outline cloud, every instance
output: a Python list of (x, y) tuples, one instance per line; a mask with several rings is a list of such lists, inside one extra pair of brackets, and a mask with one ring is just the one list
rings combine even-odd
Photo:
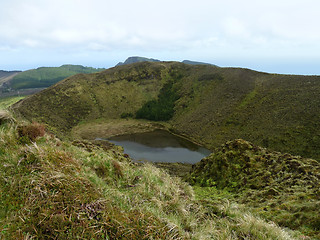
[(165, 54), (169, 57), (174, 55), (178, 58), (188, 53), (199, 60), (213, 58), (250, 58), (287, 56), (291, 58), (295, 56), (315, 57), (318, 53), (320, 42), (320, 34), (318, 30), (320, 1), (314, 0), (285, 0), (281, 1), (229, 0), (222, 1), (212, 0), (200, 0), (196, 1), (186, 0), (153, 0), (130, 0), (113, 1), (109, 0), (29, 0), (11, 0), (1, 2), (0, 15), (0, 50), (2, 55), (9, 54), (14, 49), (18, 51), (36, 51), (40, 52), (53, 51), (70, 54), (82, 52), (89, 57), (91, 52), (104, 52), (113, 57), (117, 51), (122, 56), (126, 54), (136, 53), (155, 54), (154, 59)]

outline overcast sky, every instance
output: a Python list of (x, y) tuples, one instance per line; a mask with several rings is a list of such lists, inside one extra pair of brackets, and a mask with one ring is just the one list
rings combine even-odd
[(210, 0), (64, 0), (0, 0), (0, 70), (23, 70), (45, 66), (59, 66), (63, 64), (78, 64), (95, 67), (110, 67), (130, 56), (141, 56), (155, 58), (162, 60), (182, 60), (186, 59), (207, 62), (222, 66), (243, 67), (267, 72), (301, 74), (320, 74), (320, 0)]

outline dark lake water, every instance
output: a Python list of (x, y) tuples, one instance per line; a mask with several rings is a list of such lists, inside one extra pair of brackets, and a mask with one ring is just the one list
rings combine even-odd
[(207, 156), (212, 152), (183, 138), (174, 135), (166, 131), (162, 130), (155, 130), (157, 131), (143, 133), (131, 134), (113, 137), (108, 139), (111, 142), (124, 148), (124, 152), (128, 154), (133, 159), (137, 161), (166, 162), (196, 163), (203, 158)]

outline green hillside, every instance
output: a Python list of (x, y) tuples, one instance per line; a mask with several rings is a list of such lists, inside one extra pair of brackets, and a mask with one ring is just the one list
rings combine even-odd
[(27, 118), (45, 122), (57, 131), (69, 132), (74, 126), (99, 119), (115, 119), (127, 116), (135, 117), (146, 104), (154, 108), (149, 111), (160, 111), (162, 106), (170, 106), (166, 104), (161, 104), (161, 93), (165, 90), (164, 86), (170, 85), (170, 91), (175, 93), (172, 117), (167, 123), (171, 125), (171, 130), (176, 132), (203, 144), (212, 149), (228, 140), (242, 138), (269, 149), (320, 159), (320, 123), (319, 119), (320, 107), (320, 76), (278, 75), (258, 72), (247, 69), (231, 68), (220, 68), (208, 65), (190, 65), (174, 62), (162, 62), (156, 63), (144, 62), (112, 68), (100, 73), (86, 75), (82, 74), (71, 77), (40, 93), (25, 99), (14, 106), (15, 110)]
[(67, 77), (80, 73), (90, 73), (99, 72), (105, 69), (99, 69), (88, 67), (84, 67), (80, 65), (63, 65), (59, 67), (43, 67), (26, 71), (18, 74), (10, 81), (10, 87), (15, 90), (19, 89), (34, 88), (41, 88), (48, 87)]

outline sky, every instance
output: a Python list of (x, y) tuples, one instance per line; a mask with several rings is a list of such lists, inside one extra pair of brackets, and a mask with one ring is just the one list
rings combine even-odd
[(320, 0), (198, 0), (91, 0), (0, 0), (0, 70), (25, 70), (45, 66), (59, 66), (63, 64), (78, 64), (86, 66), (109, 68), (131, 56), (140, 56), (154, 58), (165, 61), (181, 61), (185, 59), (210, 63), (223, 67), (240, 67), (274, 73), (320, 75)]

